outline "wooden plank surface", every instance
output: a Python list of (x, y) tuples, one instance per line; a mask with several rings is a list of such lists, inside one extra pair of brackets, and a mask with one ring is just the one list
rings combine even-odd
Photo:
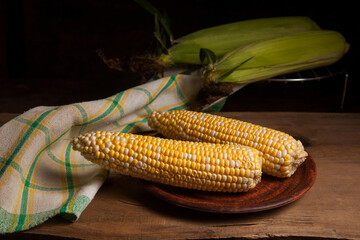
[[(94, 199), (85, 210), (77, 222), (70, 223), (60, 217), (56, 217), (37, 227), (22, 233), (4, 235), (9, 239), (38, 239), (42, 237), (61, 237), (73, 239), (212, 239), (241, 238), (258, 239), (283, 237), (291, 239), (295, 237), (347, 239), (360, 239), (360, 207), (357, 203), (360, 199), (360, 126), (360, 114), (322, 113), (242, 112), (228, 112), (220, 114), (284, 131), (302, 140), (307, 150), (315, 160), (317, 166), (318, 174), (315, 184), (303, 197), (291, 204), (280, 208), (262, 212), (246, 214), (217, 214), (196, 211), (178, 207), (162, 201), (145, 191), (141, 181), (127, 177), (111, 174)], [(0, 125), (15, 115), (0, 114)]]

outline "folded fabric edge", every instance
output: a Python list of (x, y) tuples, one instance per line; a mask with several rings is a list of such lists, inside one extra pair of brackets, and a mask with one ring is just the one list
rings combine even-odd
[(62, 212), (62, 206), (58, 208), (51, 210), (30, 215), (31, 221), (28, 226), (22, 229), (14, 229), (13, 231), (9, 231), (10, 228), (12, 228), (11, 224), (13, 220), (19, 218), (19, 215), (15, 215), (6, 211), (6, 210), (0, 207), (0, 234), (8, 234), (28, 230), (43, 223), (52, 218), (56, 216), (59, 216), (68, 221), (71, 222), (78, 220), (81, 214), (91, 201), (90, 197), (83, 195), (77, 196), (75, 200), (75, 204), (73, 212)]

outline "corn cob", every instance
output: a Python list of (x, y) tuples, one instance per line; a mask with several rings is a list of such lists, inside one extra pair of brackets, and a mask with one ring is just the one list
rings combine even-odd
[(176, 111), (164, 112), (153, 111), (148, 118), (149, 126), (167, 138), (178, 139), (192, 141), (200, 141), (216, 143), (230, 143), (239, 144), (255, 148), (263, 153), (262, 171), (267, 174), (278, 177), (290, 177), (296, 170), (301, 163), (305, 161), (307, 155), (301, 142), (296, 140), (291, 136), (282, 132), (268, 128), (237, 120), (205, 113), (183, 110), (174, 110)]
[(233, 82), (240, 83), (247, 83), (267, 79), (279, 75), (332, 64), (339, 60), (349, 50), (349, 45), (341, 34), (335, 31), (320, 30), (318, 31), (311, 31), (301, 32), (285, 35), (285, 36), (257, 42), (235, 50), (228, 53), (217, 62), (204, 70), (203, 76), (205, 83)]
[(212, 50), (218, 58), (226, 53), (237, 48), (262, 40), (270, 39), (286, 35), (290, 33), (314, 30), (320, 30), (320, 27), (308, 17), (275, 17), (273, 18), (263, 18), (240, 21), (204, 29), (188, 34), (173, 41), (174, 44), (168, 49), (168, 53), (162, 55), (161, 60), (165, 66), (174, 63), (201, 64), (199, 56), (200, 48), (206, 48)]
[(207, 191), (236, 192), (242, 192), (254, 188), (261, 179), (261, 167), (262, 161), (258, 151), (252, 148), (228, 144), (224, 145), (220, 144), (189, 142), (158, 138), (159, 137), (137, 135), (128, 133), (120, 133), (112, 132), (99, 131), (84, 134), (72, 140), (73, 149), (80, 152), (86, 159), (97, 164), (106, 169), (112, 169), (122, 174), (151, 181), (157, 182), (174, 186)]

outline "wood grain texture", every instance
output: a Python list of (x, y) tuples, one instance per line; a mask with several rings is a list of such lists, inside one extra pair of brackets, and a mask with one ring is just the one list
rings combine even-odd
[[(304, 141), (306, 149), (316, 162), (317, 170), (317, 179), (312, 188), (302, 197), (293, 203), (279, 208), (261, 212), (240, 214), (222, 214), (202, 212), (179, 207), (160, 200), (146, 191), (142, 181), (128, 177), (112, 174), (110, 176), (77, 222), (70, 223), (60, 217), (56, 217), (41, 225), (23, 233), (4, 235), (9, 239), (21, 239), (27, 236), (50, 237), (84, 239), (215, 239), (238, 238), (261, 239), (287, 238), (292, 239), (296, 237), (309, 238), (360, 239), (360, 221), (359, 217), (360, 207), (358, 203), (360, 196), (360, 120), (360, 114), (318, 113), (249, 112), (230, 112), (222, 115), (239, 119), (285, 131)], [(0, 114), (0, 120), (4, 115)]]

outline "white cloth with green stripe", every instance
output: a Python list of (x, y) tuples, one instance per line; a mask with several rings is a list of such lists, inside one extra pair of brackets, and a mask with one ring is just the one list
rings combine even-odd
[[(76, 220), (92, 199), (108, 175), (108, 172), (84, 159), (78, 152), (72, 151), (70, 140), (74, 137), (84, 132), (98, 130), (104, 130), (128, 132), (138, 132), (150, 130), (147, 124), (147, 114), (153, 110), (169, 110), (186, 108), (188, 102), (199, 90), (201, 86), (199, 77), (179, 74), (159, 79), (124, 91), (105, 99), (53, 107), (42, 106), (31, 109), (8, 122), (0, 128), (0, 233), (10, 233), (29, 229), (58, 214), (72, 221)], [(214, 110), (219, 110), (223, 105), (219, 104)]]

